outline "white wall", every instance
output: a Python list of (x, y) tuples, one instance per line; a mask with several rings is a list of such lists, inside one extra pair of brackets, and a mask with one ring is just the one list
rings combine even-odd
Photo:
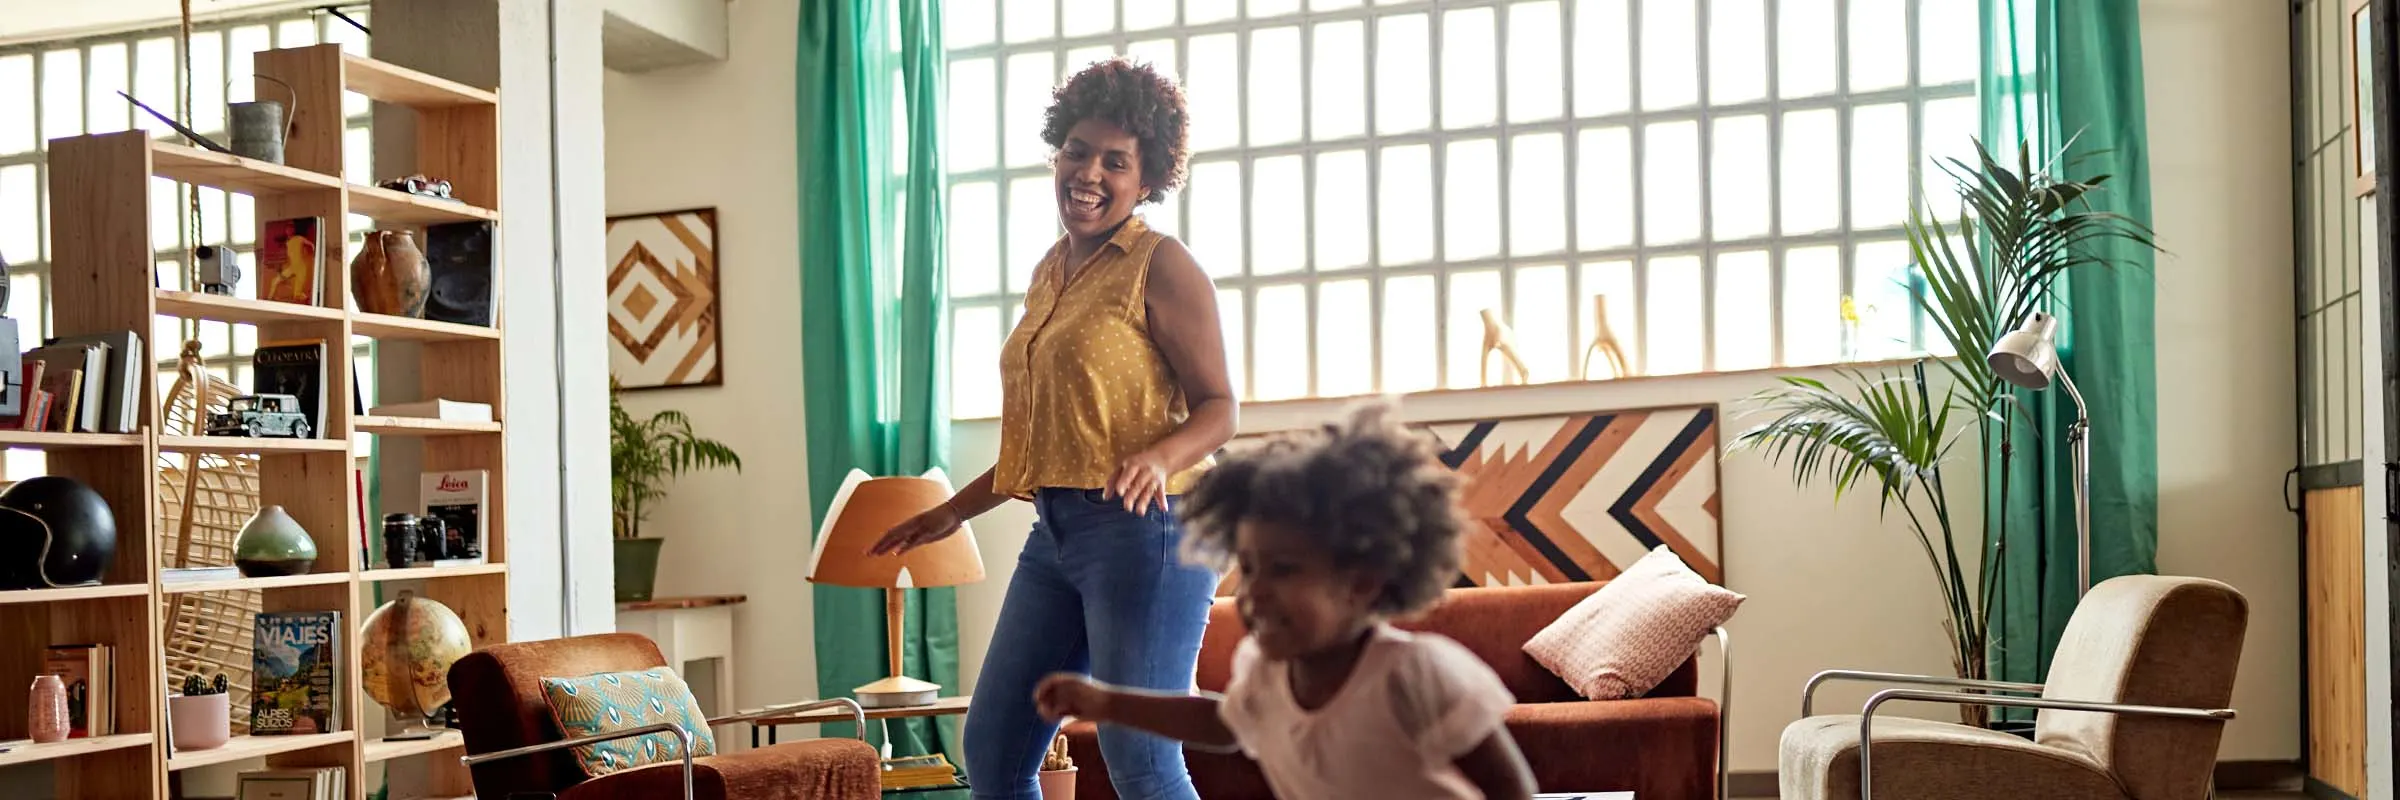
[[(2158, 265), (2162, 571), (2227, 579), (2250, 597), (2253, 617), (2236, 699), (2243, 716), (2228, 729), (2223, 759), (2289, 759), (2298, 757), (2297, 575), (2292, 520), (2280, 507), (2277, 484), (2291, 460), (2289, 233), (2284, 27), (2276, 4), (2233, 0), (2143, 0), (2157, 229), (2172, 254)], [(809, 533), (801, 426), (793, 103), (794, 9), (787, 3), (736, 0), (729, 62), (606, 80), (611, 213), (714, 205), (721, 210), (726, 386), (631, 396), (635, 411), (673, 406), (695, 413), (704, 432), (736, 443), (750, 466), (744, 473), (688, 477), (652, 523), (672, 537), (662, 569), (661, 593), (744, 592), (752, 598), (737, 616), (743, 651), (739, 703), (751, 705), (808, 695), (813, 689), (808, 590), (799, 577)], [(1752, 598), (1730, 627), (1737, 644), (1732, 766), (1739, 771), (1773, 769), (1775, 736), (1797, 712), (1797, 689), (1809, 674), (1831, 666), (1946, 673), (1937, 594), (1921, 555), (1900, 527), (1879, 525), (1867, 500), (1834, 505), (1827, 492), (1794, 490), (1783, 472), (1746, 453), (1722, 462), (1728, 584)], [(1425, 399), (1404, 409), (1420, 419), (1732, 401), (1769, 384), (1756, 374), (1539, 388)], [(977, 522), (991, 580), (961, 590), (962, 664), (970, 690), (1030, 509), (1014, 503)], [(955, 431), (954, 474), (970, 475), (989, 465), (997, 449), (991, 422), (967, 422)], [(1276, 430), (1336, 412), (1339, 403), (1298, 403), (1248, 409), (1245, 429)], [(1828, 703), (1856, 703), (1857, 692), (1835, 691)], [(1971, 487), (1973, 465), (1964, 465), (1952, 480)]]

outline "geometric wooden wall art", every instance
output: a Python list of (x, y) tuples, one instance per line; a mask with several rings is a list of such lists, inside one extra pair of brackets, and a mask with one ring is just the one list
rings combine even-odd
[[(1463, 537), (1461, 586), (1534, 584), (1608, 579), (1661, 544), (1671, 547), (1696, 573), (1715, 584), (1723, 581), (1722, 532), (1719, 496), (1719, 412), (1714, 405), (1543, 416), (1418, 423), (1441, 442), (1444, 463), (1466, 476), (1461, 501), (1473, 523)], [(1228, 576), (1219, 593), (1230, 593), (1239, 576)]]
[(611, 267), (607, 280), (610, 374), (626, 389), (713, 385), (722, 384), (717, 268), (716, 211), (709, 208), (614, 217), (607, 219), (606, 250)]

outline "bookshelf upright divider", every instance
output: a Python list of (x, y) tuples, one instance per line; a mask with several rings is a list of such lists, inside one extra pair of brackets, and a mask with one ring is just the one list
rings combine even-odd
[[(39, 672), (43, 646), (96, 641), (116, 648), (115, 735), (0, 751), (0, 765), (49, 762), (59, 797), (168, 797), (171, 772), (261, 760), (271, 767), (345, 767), (350, 798), (365, 799), (369, 765), (406, 763), (421, 794), (446, 797), (472, 794), (456, 736), (430, 742), (384, 742), (362, 733), (385, 714), (363, 688), (363, 625), (377, 592), (408, 587), (458, 613), (476, 647), (507, 641), (503, 402), (501, 298), (495, 295), (490, 327), (369, 314), (351, 306), (347, 222), (356, 213), (391, 231), (450, 221), (491, 221), (499, 241), (497, 95), (322, 45), (255, 53), (256, 97), (297, 99), (281, 166), (154, 139), (140, 130), (53, 140), (49, 144), (52, 336), (132, 330), (145, 343), (143, 371), (171, 361), (183, 343), (154, 341), (159, 316), (255, 326), (258, 342), (323, 340), (323, 406), (318, 440), (166, 435), (160, 381), (142, 380), (135, 434), (0, 431), (0, 447), (44, 450), (51, 473), (82, 480), (107, 500), (119, 527), (116, 558), (99, 586), (0, 592), (0, 674), (16, 680)], [(169, 636), (177, 597), (216, 592), (256, 593), (261, 611), (338, 611), (341, 617), (337, 730), (316, 734), (240, 736), (223, 748), (170, 755), (166, 734)], [(195, 292), (160, 282), (149, 214), (167, 187), (154, 176), (252, 196), (257, 223), (307, 216), (323, 220), (316, 304), (301, 305)], [(256, 456), (260, 506), (281, 505), (312, 538), (320, 553), (307, 575), (169, 584), (160, 578), (171, 525), (161, 518), (161, 458), (199, 452)], [(357, 486), (353, 433), (380, 436), (382, 447), (418, 447), (425, 471), (485, 470), (484, 563), (379, 570), (361, 519), (415, 508), (367, 509)], [(415, 110), (418, 172), (451, 181), (455, 203), (346, 182), (342, 102), (347, 91)], [(353, 415), (354, 335), (422, 349), (422, 397), (491, 404), (495, 422), (463, 423)], [(0, 740), (25, 736), (25, 692), (0, 690)], [(501, 284), (495, 246), (493, 292)]]

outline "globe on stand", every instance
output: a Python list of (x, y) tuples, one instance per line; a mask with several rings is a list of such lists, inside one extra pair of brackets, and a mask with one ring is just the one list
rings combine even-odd
[(440, 603), (403, 590), (398, 598), (384, 604), (369, 615), (363, 628), (361, 645), (363, 684), (367, 694), (394, 714), (407, 720), (405, 729), (386, 738), (398, 740), (429, 738), (441, 732), (425, 724), (429, 717), (452, 699), (446, 681), (448, 669), (473, 648), (465, 623), (449, 608)]

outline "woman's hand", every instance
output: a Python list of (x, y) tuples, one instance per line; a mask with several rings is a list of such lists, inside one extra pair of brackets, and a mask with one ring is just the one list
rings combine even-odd
[(1095, 722), (1108, 721), (1108, 708), (1111, 692), (1088, 677), (1080, 674), (1062, 672), (1049, 675), (1040, 682), (1034, 692), (1034, 699), (1039, 711), (1046, 719), (1055, 720), (1070, 716)]
[(946, 502), (918, 514), (893, 527), (869, 549), (869, 554), (876, 556), (895, 555), (945, 538), (956, 532), (965, 522), (951, 503)]
[(1145, 449), (1121, 460), (1107, 487), (1110, 494), (1120, 499), (1126, 511), (1136, 514), (1146, 514), (1153, 503), (1163, 504), (1166, 490), (1166, 481), (1170, 471), (1166, 458), (1153, 450)]

